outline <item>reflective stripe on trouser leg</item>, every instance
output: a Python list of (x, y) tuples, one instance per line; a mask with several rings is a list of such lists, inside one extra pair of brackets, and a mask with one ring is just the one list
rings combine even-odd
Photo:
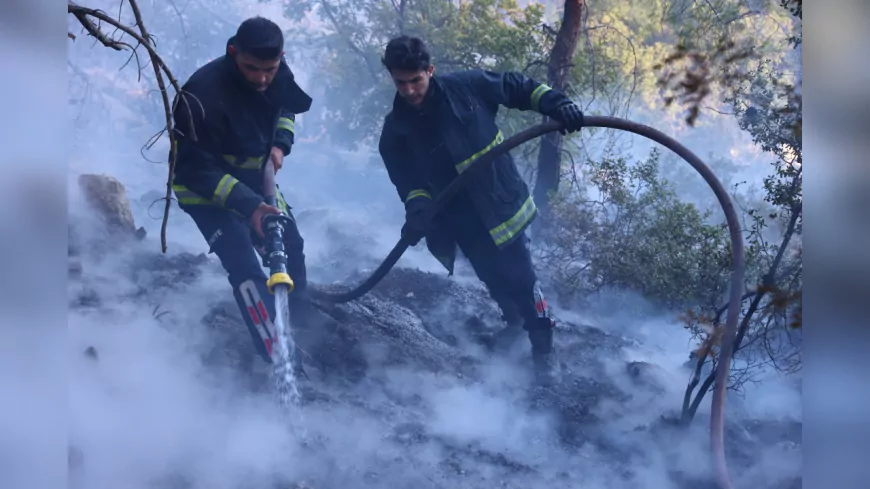
[(274, 314), (274, 297), (269, 294), (266, 288), (266, 277), (259, 259), (253, 248), (249, 227), (245, 219), (217, 207), (193, 205), (184, 209), (192, 218), (209, 245), (209, 250), (217, 255), (224, 269), (242, 320), (249, 331), (255, 349), (264, 361), (271, 362), (271, 351), (274, 345), (275, 328), (271, 319)]
[(273, 357), (273, 347), (277, 341), (277, 335), (270, 314), (270, 309), (264, 301), (263, 296), (256, 283), (252, 278), (239, 284), (238, 292), (243, 302), (239, 305), (244, 307), (242, 313), (246, 323), (252, 331), (252, 338), (257, 334), (261, 342), (262, 347), (255, 345), (265, 361), (271, 362)]
[(539, 318), (550, 317), (548, 308), (546, 300), (542, 292), (539, 281), (536, 281), (533, 290), (536, 311)]

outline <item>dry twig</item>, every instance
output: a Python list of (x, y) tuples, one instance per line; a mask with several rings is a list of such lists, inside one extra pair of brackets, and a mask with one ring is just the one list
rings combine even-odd
[(657, 71), (661, 71), (656, 82), (657, 88), (666, 91), (665, 106), (669, 107), (676, 101), (688, 108), (686, 123), (690, 126), (694, 126), (706, 98), (713, 94), (713, 85), (732, 86), (746, 77), (746, 71), (741, 69), (741, 64), (755, 57), (755, 47), (747, 44), (739, 45), (727, 37), (722, 37), (711, 52), (688, 48), (682, 43), (677, 45), (672, 54), (652, 68)]
[[(132, 38), (147, 50), (161, 94), (165, 111), (166, 126), (156, 134), (149, 144), (153, 145), (164, 131), (168, 131), (170, 140), (170, 153), (164, 213), (161, 229), (161, 244), (163, 253), (167, 251), (166, 230), (171, 201), (172, 184), (176, 158), (176, 141), (173, 118), (176, 103), (178, 98), (184, 99), (192, 128), (193, 124), (192, 113), (186, 97), (179, 97), (183, 92), (171, 71), (156, 51), (154, 39), (148, 32), (145, 26), (136, 0), (127, 0), (132, 8), (136, 23), (134, 27), (127, 26), (100, 10), (81, 6), (72, 1), (68, 0), (68, 13), (74, 16), (89, 34), (105, 46), (118, 51), (129, 49), (138, 58), (135, 48), (129, 44), (106, 35), (92, 19), (104, 22)], [(176, 92), (175, 103), (170, 103), (164, 75)], [(73, 33), (68, 33), (68, 38), (75, 39)], [(141, 77), (142, 66), (140, 62), (138, 66)], [(195, 140), (197, 136), (193, 133), (189, 135)], [(134, 28), (138, 28), (138, 34)]]

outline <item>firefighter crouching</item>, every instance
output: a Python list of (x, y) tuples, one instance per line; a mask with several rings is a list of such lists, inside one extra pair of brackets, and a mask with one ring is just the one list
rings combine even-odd
[[(281, 192), (276, 188), (278, 207), (266, 204), (263, 195), (263, 167), (269, 163), (278, 171), (293, 146), (295, 115), (309, 110), (312, 100), (296, 83), (292, 72), (284, 59), (282, 30), (266, 18), (256, 17), (244, 21), (227, 43), (225, 54), (198, 69), (183, 86), (174, 115), (177, 143), (177, 155), (173, 189), (181, 209), (191, 217), (228, 274), (228, 279), (257, 351), (266, 362), (271, 363), (273, 347), (277, 337), (274, 326), (275, 300), (266, 287), (267, 277), (261, 265), (264, 239), (261, 223), (264, 215), (284, 213), (293, 222), (283, 231), (288, 270), (296, 289), (289, 295), (291, 320), (294, 326), (304, 326), (307, 281), (303, 241)], [(297, 371), (301, 371), (301, 363), (297, 362)]]

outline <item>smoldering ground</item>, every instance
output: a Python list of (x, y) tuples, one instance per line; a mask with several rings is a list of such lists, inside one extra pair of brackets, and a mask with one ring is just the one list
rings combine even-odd
[[(364, 376), (351, 380), (320, 375), (314, 367), (313, 396), (302, 406), (285, 411), (267, 391), (252, 388), (245, 374), (205, 362), (216, 341), (216, 333), (201, 321), (217, 303), (228, 300), (230, 292), (219, 264), (213, 258), (203, 262), (174, 251), (160, 259), (155, 236), (119, 249), (82, 254), (82, 279), (70, 283), (69, 341), (70, 441), (76, 454), (71, 476), (75, 487), (287, 487), (304, 482), (313, 487), (479, 487), (497, 485), (504, 487), (635, 487), (645, 489), (676, 487), (679, 480), (703, 480), (710, 472), (704, 414), (686, 435), (660, 426), (658, 419), (678, 405), (685, 376), (676, 358), (685, 354), (685, 339), (675, 340), (680, 327), (671, 321), (580, 311), (563, 313), (562, 359), (569, 371), (567, 391), (554, 394), (530, 389), (525, 347), (505, 356), (490, 357), (471, 341), (461, 319), (475, 314), (492, 323), (495, 310), (482, 287), (461, 267), (458, 278), (396, 269), (362, 306), (381, 322), (380, 337), (363, 337), (358, 352), (366, 364)], [(331, 249), (352, 249), (359, 236), (336, 240), (344, 219), (299, 220), (302, 232), (322, 253), (310, 253), (313, 281), (324, 267)], [(393, 333), (386, 328), (419, 332), (408, 341), (426, 342), (474, 365), (471, 370), (445, 364), (437, 370), (413, 358), (420, 345), (407, 344), (407, 357), (399, 360), (379, 344)], [(737, 480), (759, 484), (795, 470), (793, 454), (779, 446), (753, 442), (750, 456), (756, 459), (754, 471), (740, 472)], [(652, 384), (636, 385), (624, 369), (627, 360), (654, 361), (660, 365)], [(91, 215), (71, 191), (71, 212), (85, 230), (99, 230)], [(250, 343), (239, 322), (237, 349), (250, 350)], [(446, 345), (436, 332), (450, 332), (459, 339)], [(372, 333), (358, 325), (348, 316), (345, 326)], [(601, 330), (588, 329), (589, 320), (600, 322)], [(357, 252), (362, 257), (372, 253), (370, 247)], [(200, 252), (194, 244), (185, 251)]]

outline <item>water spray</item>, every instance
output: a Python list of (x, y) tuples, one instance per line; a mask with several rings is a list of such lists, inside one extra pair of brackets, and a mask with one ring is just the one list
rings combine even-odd
[[(293, 292), (295, 285), (287, 270), (287, 257), (284, 245), (284, 232), (287, 226), (293, 225), (292, 218), (282, 212), (278, 214), (267, 214), (262, 218), (261, 227), (265, 236), (265, 257), (270, 273), (266, 284), (269, 292), (275, 296), (275, 316), (273, 320), (276, 329), (277, 341), (277, 355), (273, 358), (278, 384), (279, 394), (284, 404), (296, 404), (299, 398), (294, 369), (294, 360), (295, 344), (292, 338), (289, 309), (289, 294)], [(265, 203), (280, 209), (278, 202), (278, 191), (275, 179), (275, 169), (271, 158), (275, 129), (266, 153), (263, 178), (263, 194)], [(277, 117), (273, 128), (277, 127)], [(281, 113), (279, 108), (277, 115)]]

